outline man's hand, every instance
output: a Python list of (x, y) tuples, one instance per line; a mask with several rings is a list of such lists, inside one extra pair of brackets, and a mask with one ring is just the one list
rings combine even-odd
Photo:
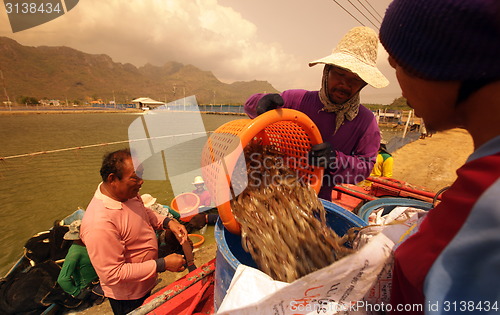
[(308, 157), (310, 165), (327, 168), (332, 168), (334, 167), (336, 155), (331, 146), (329, 142), (324, 142), (324, 143), (313, 145), (309, 153)]
[(181, 224), (174, 219), (171, 219), (168, 224), (168, 228), (170, 229), (177, 239), (181, 245), (185, 242), (186, 242), (188, 237), (188, 233), (184, 225)]
[(257, 115), (260, 115), (270, 110), (277, 109), (278, 107), (282, 107), (284, 105), (284, 101), (282, 97), (278, 94), (268, 94), (266, 95), (265, 95), (259, 100), (257, 104), (256, 111)]
[(176, 254), (170, 254), (164, 258), (166, 270), (173, 272), (180, 272), (184, 270), (186, 262), (182, 255)]

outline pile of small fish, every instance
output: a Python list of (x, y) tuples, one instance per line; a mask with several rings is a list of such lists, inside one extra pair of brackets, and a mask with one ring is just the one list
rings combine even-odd
[(326, 225), (326, 213), (314, 190), (297, 176), (296, 172), (287, 167), (285, 157), (272, 146), (259, 145), (254, 143), (249, 145), (245, 149), (245, 155), (248, 183), (244, 191), (231, 201), (232, 212), (236, 219), (241, 224), (242, 246), (250, 254), (261, 270), (276, 280), (291, 282), (316, 270), (320, 269), (349, 254), (353, 251), (343, 245), (347, 239), (347, 235), (341, 238)]

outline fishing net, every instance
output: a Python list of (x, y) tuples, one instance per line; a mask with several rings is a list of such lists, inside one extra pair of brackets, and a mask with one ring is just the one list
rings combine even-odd
[[(255, 142), (246, 146), (244, 151), (246, 164), (248, 183), (243, 192), (231, 201), (231, 208), (237, 222), (241, 224), (242, 247), (250, 254), (260, 269), (275, 280), (291, 282), (316, 270), (320, 269), (349, 254), (353, 251), (344, 245), (352, 233), (340, 237), (327, 226), (325, 209), (318, 199), (314, 190), (300, 179), (298, 175), (288, 167), (287, 157), (282, 154), (271, 145), (261, 145)], [(242, 179), (243, 174), (233, 174), (232, 181), (233, 187), (238, 185), (238, 178)]]

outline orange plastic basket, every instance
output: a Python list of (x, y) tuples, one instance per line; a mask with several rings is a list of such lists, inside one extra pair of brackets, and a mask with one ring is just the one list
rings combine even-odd
[(193, 242), (193, 247), (196, 248), (200, 247), (205, 241), (205, 239), (203, 235), (197, 234), (188, 234), (188, 238)]
[(199, 196), (194, 193), (189, 192), (180, 194), (174, 198), (171, 202), (171, 208), (178, 212), (180, 215), (180, 219), (185, 222), (189, 222), (191, 218), (195, 215), (199, 213), (198, 209), (200, 202)]
[(219, 215), (225, 227), (234, 234), (241, 234), (240, 225), (233, 216), (230, 205), (230, 199), (242, 191), (235, 191), (235, 186), (231, 182), (236, 165), (245, 168), (243, 150), (252, 140), (256, 140), (265, 145), (272, 145), (286, 157), (295, 162), (288, 166), (298, 172), (299, 176), (310, 184), (315, 191), (319, 192), (322, 182), (324, 168), (312, 167), (307, 162), (307, 157), (312, 145), (322, 143), (322, 139), (318, 129), (309, 117), (303, 113), (290, 109), (280, 109), (267, 112), (253, 119), (243, 119), (231, 121), (218, 128), (210, 137), (204, 147), (202, 154), (202, 172), (205, 183), (218, 209)]

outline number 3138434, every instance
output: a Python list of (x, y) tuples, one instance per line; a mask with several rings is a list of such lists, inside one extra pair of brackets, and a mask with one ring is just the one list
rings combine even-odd
[(11, 2), (5, 1), (5, 6), (8, 14), (49, 14), (54, 13), (58, 14), (62, 12), (62, 10), (60, 2), (55, 3), (49, 2), (43, 2), (39, 3), (31, 2)]

